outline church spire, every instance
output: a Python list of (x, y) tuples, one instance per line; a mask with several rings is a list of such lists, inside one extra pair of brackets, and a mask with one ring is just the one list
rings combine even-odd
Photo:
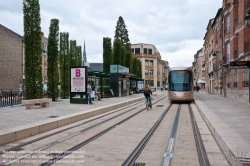
[(86, 52), (85, 47), (85, 41), (84, 39), (84, 43), (83, 56), (83, 61), (86, 62), (87, 62)]

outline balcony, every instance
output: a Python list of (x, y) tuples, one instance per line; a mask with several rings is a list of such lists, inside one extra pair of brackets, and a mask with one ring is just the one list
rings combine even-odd
[(243, 87), (249, 87), (248, 83), (250, 82), (248, 81), (243, 81), (242, 84)]
[(238, 82), (234, 82), (233, 85), (234, 88), (237, 88), (238, 86)]
[(230, 26), (226, 27), (224, 30), (224, 34), (226, 34), (230, 32)]

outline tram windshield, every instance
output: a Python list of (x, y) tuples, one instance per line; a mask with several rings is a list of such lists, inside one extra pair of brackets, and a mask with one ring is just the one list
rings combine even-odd
[(183, 70), (179, 70), (175, 71), (170, 71), (169, 76), (169, 90), (172, 91), (190, 91), (192, 88), (192, 75), (191, 71)]

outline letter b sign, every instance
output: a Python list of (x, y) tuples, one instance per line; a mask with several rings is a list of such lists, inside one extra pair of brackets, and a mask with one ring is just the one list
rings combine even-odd
[(80, 77), (81, 76), (81, 72), (80, 69), (76, 69), (75, 71), (76, 73), (76, 77)]

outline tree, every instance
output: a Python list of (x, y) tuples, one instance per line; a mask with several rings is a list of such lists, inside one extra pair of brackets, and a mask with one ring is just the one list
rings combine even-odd
[(60, 80), (61, 90), (61, 98), (66, 99), (69, 97), (70, 85), (69, 70), (70, 72), (69, 63), (69, 33), (65, 32), (61, 32), (63, 33), (60, 33), (60, 74), (61, 82)]
[(126, 59), (125, 54), (126, 56), (125, 47), (121, 46), (121, 60), (120, 65), (125, 66), (125, 61)]
[(120, 16), (119, 16), (116, 27), (114, 39), (114, 43), (116, 41), (120, 41), (125, 48), (127, 52), (130, 52), (131, 50), (131, 46), (129, 38), (128, 31), (126, 28), (125, 22), (124, 21), (122, 17)]
[(122, 46), (120, 41), (115, 41), (114, 46), (114, 56), (113, 63), (116, 64), (120, 65), (121, 63), (121, 48)]
[(126, 59), (125, 57), (125, 62), (124, 66), (130, 69), (130, 72), (132, 72), (130, 65), (131, 63), (131, 59), (132, 55), (131, 52), (126, 52), (125, 55)]
[(110, 65), (112, 62), (112, 53), (111, 42), (111, 38), (105, 37), (103, 39), (103, 72), (111, 73), (110, 72)]
[(59, 81), (58, 64), (58, 54), (59, 36), (59, 20), (57, 19), (52, 19), (50, 23), (49, 33), (48, 42), (48, 94), (50, 98), (52, 98), (53, 101), (55, 101), (58, 96), (59, 91), (58, 90)]
[(70, 40), (70, 67), (76, 67), (76, 58), (77, 60), (76, 53), (77, 55), (76, 51), (77, 53), (76, 48), (76, 40)]
[(77, 50), (77, 58), (78, 56), (77, 61), (78, 61), (77, 66), (80, 66), (78, 67), (83, 66), (82, 57), (82, 47), (80, 46), (76, 46)]
[(137, 72), (137, 76), (138, 78), (142, 78), (142, 68), (141, 70), (142, 65), (140, 60), (138, 58), (137, 60), (137, 70), (138, 68)]
[(26, 99), (34, 99), (41, 98), (43, 97), (42, 68), (41, 63), (42, 65), (42, 51), (41, 44), (42, 46), (41, 33), (41, 29), (40, 24), (41, 24), (39, 0), (24, 0), (23, 2), (24, 26), (24, 33), (25, 55), (25, 85)]

